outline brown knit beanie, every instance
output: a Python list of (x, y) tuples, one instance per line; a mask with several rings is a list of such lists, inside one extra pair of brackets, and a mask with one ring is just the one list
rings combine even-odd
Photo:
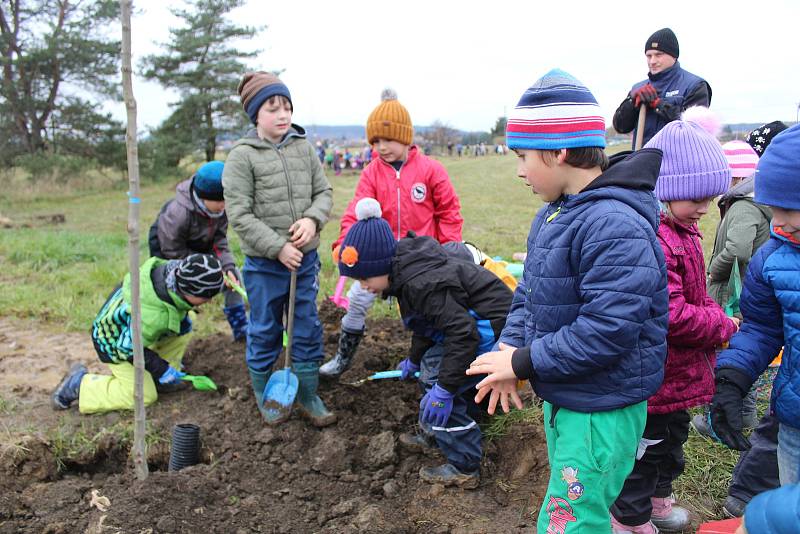
[(370, 144), (374, 143), (377, 138), (382, 138), (397, 141), (405, 145), (411, 145), (413, 141), (413, 126), (408, 111), (397, 99), (397, 94), (391, 89), (384, 89), (381, 95), (382, 102), (372, 111), (368, 118), (366, 128), (367, 139)]
[(291, 96), (287, 87), (277, 76), (271, 73), (263, 71), (256, 72), (246, 72), (238, 86), (238, 92), (244, 109), (255, 125), (257, 116), (261, 105), (273, 96), (280, 95), (286, 97), (291, 105)]

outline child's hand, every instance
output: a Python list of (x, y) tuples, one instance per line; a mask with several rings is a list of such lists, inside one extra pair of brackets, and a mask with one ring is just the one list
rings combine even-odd
[(291, 271), (296, 271), (299, 267), (303, 257), (303, 253), (291, 243), (287, 242), (282, 248), (278, 255), (278, 259), (285, 267)]
[(729, 318), (734, 324), (736, 328), (735, 332), (736, 331), (738, 331), (740, 327), (741, 323), (741, 321), (739, 318), (735, 317), (729, 317)]
[(229, 279), (225, 279), (225, 286), (230, 289), (234, 289), (234, 286), (240, 285), (238, 280), (233, 269), (226, 272)]
[(523, 409), (523, 404), (517, 390), (517, 379), (515, 378), (496, 382), (490, 385), (485, 386), (479, 389), (475, 399), (475, 403), (480, 403), (489, 392), (490, 394), (489, 404), (487, 412), (491, 415), (495, 413), (498, 399), (505, 414), (510, 411), (509, 398), (517, 409)]
[(291, 235), (291, 239), (294, 246), (299, 249), (308, 244), (315, 235), (317, 230), (316, 223), (310, 218), (305, 217), (298, 220), (288, 228)]

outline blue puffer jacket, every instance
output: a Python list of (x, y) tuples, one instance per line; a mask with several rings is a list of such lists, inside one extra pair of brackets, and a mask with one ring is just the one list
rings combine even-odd
[(772, 237), (757, 252), (749, 264), (740, 302), (740, 307), (743, 317), (742, 327), (732, 338), (728, 349), (722, 352), (717, 361), (717, 369), (730, 368), (743, 372), (754, 382), (784, 346), (782, 362), (772, 388), (772, 408), (780, 422), (800, 429), (800, 245), (773, 233)]
[(658, 149), (643, 149), (613, 164), (581, 192), (545, 206), (534, 219), (528, 239), (523, 277), (515, 293), (510, 313), (499, 341), (518, 347), (512, 359), (516, 376), (530, 379), (537, 395), (557, 406), (583, 412), (603, 411), (629, 406), (645, 400), (657, 391), (663, 379), (668, 315), (667, 273), (663, 253), (656, 236), (659, 219), (659, 205), (652, 192), (660, 169), (661, 153)]
[(797, 534), (800, 523), (800, 484), (785, 486), (759, 494), (750, 501), (745, 510), (745, 524), (748, 534)]

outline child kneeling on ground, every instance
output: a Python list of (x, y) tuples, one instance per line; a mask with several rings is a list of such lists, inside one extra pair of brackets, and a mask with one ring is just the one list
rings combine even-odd
[[(145, 406), (157, 401), (158, 392), (169, 392), (182, 387), (184, 373), (180, 371), (182, 359), (191, 336), (192, 323), (188, 314), (194, 307), (203, 304), (219, 293), (223, 286), (223, 269), (215, 256), (194, 254), (182, 260), (148, 259), (140, 268), (141, 317), (145, 364), (144, 397)], [(130, 308), (131, 302), (130, 273), (121, 285), (114, 290), (104, 304), (93, 323), (92, 340), (100, 360), (107, 364), (112, 375), (89, 374), (83, 364), (74, 365), (51, 395), (54, 409), (68, 409), (77, 399), (80, 413), (87, 414), (134, 409), (134, 379), (133, 352)]]
[[(228, 224), (223, 193), (222, 178), (224, 163), (220, 161), (210, 161), (201, 166), (191, 178), (178, 184), (175, 197), (164, 204), (150, 229), (148, 241), (151, 256), (169, 259), (181, 259), (193, 253), (213, 254), (219, 258), (224, 272), (233, 279), (233, 283), (241, 284), (241, 276), (236, 268), (234, 257), (229, 249), (226, 235)], [(235, 291), (230, 283), (225, 282), (223, 311), (230, 326), (235, 341), (244, 341), (248, 322), (243, 298)]]
[[(382, 218), (380, 205), (374, 198), (363, 198), (356, 206), (357, 221), (349, 230), (343, 242), (338, 263), (341, 274), (358, 280), (362, 288), (376, 295), (397, 297), (403, 322), (413, 333), (410, 355), (399, 364), (403, 379), (412, 379), (421, 370), (420, 382), (426, 392), (420, 404), (420, 423), (424, 430), (430, 431), (447, 460), (446, 464), (433, 468), (421, 468), (420, 478), (427, 482), (471, 488), (478, 487), (482, 454), (481, 432), (474, 418), (478, 412), (472, 393), (478, 380), (465, 375), (465, 370), (477, 355), (491, 348), (499, 335), (511, 304), (512, 293), (496, 275), (471, 261), (452, 256), (432, 237), (410, 235), (397, 242), (389, 224)], [(411, 436), (410, 441), (418, 440), (421, 449), (427, 445), (424, 436)]]

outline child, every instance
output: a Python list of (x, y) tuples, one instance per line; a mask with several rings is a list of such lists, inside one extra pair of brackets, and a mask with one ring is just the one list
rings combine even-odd
[[(226, 236), (228, 221), (225, 211), (222, 182), (223, 161), (212, 161), (201, 166), (193, 177), (178, 184), (175, 197), (164, 204), (149, 232), (150, 255), (167, 259), (181, 259), (193, 253), (213, 254), (219, 258), (223, 270), (238, 284), (241, 277), (236, 268), (235, 261), (229, 249)], [(225, 297), (223, 310), (232, 330), (234, 341), (245, 340), (247, 325), (247, 317), (242, 297), (227, 284), (223, 292)]]
[(570, 74), (553, 69), (526, 91), (507, 121), (507, 145), (519, 156), (518, 175), (547, 203), (532, 222), (524, 268), (497, 351), (478, 357), (466, 373), (489, 375), (478, 384), (477, 402), (491, 392), (489, 411), (493, 414), (498, 398), (507, 412), (509, 400), (522, 407), (516, 392), (516, 379), (530, 379), (536, 394), (544, 400), (544, 421), (551, 469), (548, 489), (538, 518), (538, 532), (595, 533), (610, 531), (609, 509), (633, 465), (646, 417), (646, 401), (661, 385), (666, 348), (668, 300), (665, 261), (656, 236), (659, 208), (653, 192), (661, 159), (660, 151), (646, 148), (609, 164), (604, 152), (605, 127), (601, 112), (591, 92)]
[[(470, 260), (452, 256), (433, 238), (426, 236), (402, 238), (398, 243), (390, 225), (382, 218), (380, 205), (375, 199), (363, 198), (357, 204), (355, 210), (358, 220), (350, 228), (342, 244), (339, 266), (341, 274), (358, 280), (364, 289), (374, 295), (397, 297), (403, 322), (413, 333), (410, 355), (399, 364), (405, 379), (411, 379), (422, 368), (420, 382), (425, 391), (420, 407), (420, 425), (430, 429), (447, 460), (446, 464), (433, 468), (422, 468), (420, 478), (427, 482), (472, 489), (478, 486), (480, 462), (482, 455), (480, 430), (472, 415), (477, 411), (472, 392), (477, 380), (465, 376), (465, 370), (476, 355), (490, 349), (499, 334), (511, 303), (512, 293), (498, 277)], [(418, 436), (418, 446), (425, 447), (424, 437)]]
[[(768, 410), (749, 437), (749, 450), (741, 452), (730, 483), (727, 496), (722, 507), (723, 513), (730, 517), (738, 517), (743, 514), (745, 505), (757, 494), (780, 486), (778, 473), (777, 452), (778, 419)], [(760, 157), (776, 135), (788, 128), (781, 121), (774, 121), (756, 128), (748, 134), (746, 140)], [(740, 271), (742, 278), (746, 277), (746, 271)]]
[[(141, 331), (145, 362), (144, 393), (145, 406), (157, 401), (158, 393), (178, 389), (182, 384), (181, 362), (191, 335), (191, 322), (187, 314), (194, 308), (208, 301), (223, 288), (223, 272), (219, 260), (211, 255), (193, 254), (181, 260), (148, 259), (140, 268)], [(104, 304), (93, 323), (92, 338), (95, 349), (101, 361), (107, 364), (113, 376), (88, 374), (85, 366), (78, 364), (73, 366), (52, 394), (52, 404), (55, 409), (68, 409), (77, 399), (80, 413), (88, 414), (134, 409), (134, 374), (130, 306), (131, 298), (130, 275), (128, 274), (121, 285), (114, 290)]]
[[(769, 237), (769, 223), (771, 219), (771, 212), (768, 207), (757, 204), (752, 200), (754, 187), (753, 178), (758, 160), (758, 155), (750, 145), (743, 141), (730, 141), (722, 146), (732, 172), (731, 188), (719, 199), (720, 219), (715, 238), (714, 250), (707, 272), (708, 293), (715, 302), (725, 309), (730, 299), (729, 285), (734, 262), (738, 263), (740, 277), (744, 274), (751, 257), (755, 252)], [(747, 428), (753, 428), (757, 422), (755, 390), (748, 395), (744, 415)], [(714, 437), (708, 423), (707, 406), (704, 413), (695, 415), (692, 419), (692, 424), (699, 433), (707, 437)], [(734, 315), (741, 319), (737, 306)]]
[(317, 394), (320, 362), (322, 358), (322, 328), (317, 316), (316, 302), (320, 264), (316, 250), (319, 245), (319, 233), (328, 219), (332, 206), (332, 190), (312, 145), (306, 140), (304, 129), (291, 123), (293, 107), (289, 90), (277, 76), (264, 72), (246, 73), (238, 87), (243, 107), (255, 127), (236, 143), (229, 155), (223, 173), (225, 201), (232, 226), (240, 237), (242, 249), (246, 256), (243, 272), (251, 309), (247, 340), (246, 359), (258, 408), (268, 425), (281, 422), (262, 407), (262, 394), (282, 346), (284, 311), (288, 309), (290, 271), (297, 271), (292, 367), (299, 380), (298, 401), (301, 414), (309, 418), (313, 425), (320, 427), (332, 424), (337, 420)]
[[(419, 235), (431, 236), (441, 243), (462, 240), (462, 220), (459, 200), (444, 167), (437, 161), (425, 156), (413, 142), (413, 127), (408, 111), (398, 100), (395, 92), (387, 88), (382, 94), (382, 102), (372, 112), (367, 120), (366, 131), (368, 140), (378, 155), (363, 171), (354, 195), (342, 218), (339, 237), (333, 244), (334, 256), (349, 229), (356, 222), (355, 207), (360, 199), (367, 197), (374, 198), (380, 203), (384, 219), (388, 222), (397, 240), (411, 231)], [(343, 317), (337, 353), (319, 370), (324, 377), (336, 377), (348, 369), (364, 333), (365, 318), (376, 297), (355, 281), (348, 292), (349, 306), (347, 314)]]
[(735, 534), (756, 534), (760, 533), (779, 534), (791, 534), (796, 533), (800, 522), (800, 484), (792, 484), (757, 495), (747, 506), (743, 521)]
[(705, 265), (697, 222), (707, 213), (710, 201), (727, 190), (731, 180), (731, 172), (722, 149), (716, 139), (695, 122), (675, 121), (662, 128), (645, 146), (662, 150), (663, 157), (655, 192), (663, 207), (658, 235), (666, 260), (668, 272), (669, 307), (668, 351), (663, 382), (657, 393), (648, 399), (648, 416), (643, 436), (644, 448), (611, 511), (613, 531), (630, 533), (680, 532), (690, 524), (688, 511), (673, 505), (672, 485), (684, 468), (683, 445), (687, 439), (690, 421), (688, 409), (708, 402), (713, 394), (713, 369), (716, 347), (727, 341), (737, 329), (739, 320), (727, 317), (722, 308), (707, 295), (705, 281)]
[(772, 235), (753, 257), (748, 268), (740, 303), (741, 311), (744, 319), (742, 329), (732, 339), (729, 347), (720, 354), (716, 370), (716, 389), (711, 406), (712, 424), (717, 436), (729, 447), (745, 451), (749, 445), (742, 433), (742, 400), (756, 380), (783, 347), (783, 358), (772, 388), (771, 411), (775, 413), (779, 422), (777, 455), (780, 483), (784, 485), (797, 483), (800, 478), (800, 394), (800, 321), (800, 197), (800, 125), (795, 125), (775, 137), (760, 159), (756, 175), (754, 201), (772, 207)]

